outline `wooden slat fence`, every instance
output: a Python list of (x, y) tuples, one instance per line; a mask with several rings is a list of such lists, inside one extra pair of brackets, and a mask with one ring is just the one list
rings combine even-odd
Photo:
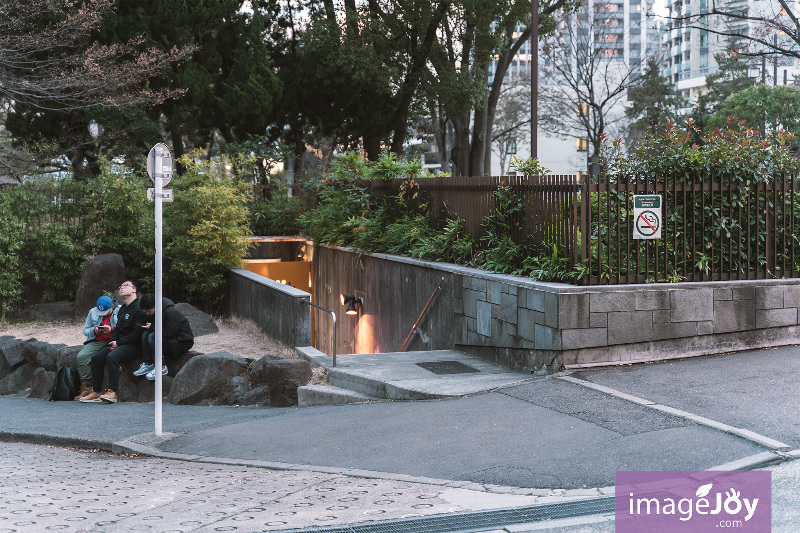
[[(440, 177), (415, 180), (418, 187), (418, 201), (428, 203), (436, 223), (442, 223), (445, 216), (462, 218), (465, 222), (466, 231), (474, 241), (479, 243), (484, 231), (482, 224), (486, 216), (492, 214), (496, 204), (495, 192), (501, 187), (508, 186), (522, 203), (523, 210), (511, 226), (510, 237), (517, 243), (524, 243), (531, 247), (551, 251), (554, 244), (574, 263), (579, 260), (578, 235), (578, 201), (579, 185), (574, 175), (546, 175), (537, 176)], [(372, 181), (372, 192), (379, 196), (396, 196), (405, 180)]]

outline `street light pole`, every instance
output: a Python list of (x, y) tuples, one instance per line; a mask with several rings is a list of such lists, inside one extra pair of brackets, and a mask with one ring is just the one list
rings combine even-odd
[(531, 158), (537, 158), (538, 154), (538, 48), (539, 0), (532, 0), (531, 11), (531, 60), (530, 64), (531, 72)]

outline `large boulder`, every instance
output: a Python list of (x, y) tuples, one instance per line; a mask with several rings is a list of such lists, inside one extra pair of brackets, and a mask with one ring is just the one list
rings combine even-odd
[(234, 376), (222, 389), (217, 399), (217, 404), (222, 405), (235, 405), (240, 404), (241, 397), (248, 393), (250, 390), (249, 384), (247, 379), (241, 376)]
[(23, 364), (17, 368), (10, 374), (0, 380), (0, 395), (16, 394), (30, 388), (36, 368), (33, 364)]
[(177, 358), (165, 358), (164, 361), (168, 368), (168, 375), (175, 377), (191, 358), (198, 356), (201, 353), (191, 350)]
[(175, 404), (194, 404), (209, 398), (218, 398), (223, 389), (234, 376), (247, 376), (247, 365), (243, 357), (225, 352), (214, 352), (216, 353), (198, 355), (192, 358), (188, 362), (174, 378), (170, 392), (165, 402)]
[(60, 368), (64, 366), (71, 366), (77, 369), (77, 355), (83, 347), (82, 344), (78, 346), (71, 346), (60, 348), (58, 351), (56, 362), (57, 368)]
[(63, 344), (53, 345), (33, 339), (22, 341), (22, 346), (21, 355), (25, 361), (35, 366), (42, 367), (49, 371), (55, 372), (59, 350), (66, 346)]
[(211, 315), (204, 313), (188, 303), (177, 303), (174, 307), (178, 310), (188, 319), (190, 326), (195, 337), (217, 333), (219, 332), (218, 326), (215, 324)]
[[(134, 377), (129, 371), (126, 376), (121, 375), (118, 393), (119, 399), (124, 402), (154, 403), (155, 395), (155, 381), (147, 380), (144, 376), (140, 377)], [(174, 378), (168, 376), (162, 376), (162, 399), (167, 397), (171, 389), (171, 385)]]
[(125, 267), (121, 254), (101, 254), (92, 258), (85, 268), (76, 294), (73, 314), (75, 318), (85, 318), (89, 310), (96, 305), (98, 298), (104, 294), (114, 292), (125, 279)]
[(266, 356), (252, 363), (250, 370), (250, 380), (253, 387), (267, 386), (269, 390), (271, 407), (284, 407), (297, 405), (298, 401), (297, 392), (297, 387), (306, 385), (311, 380), (312, 370), (309, 362), (301, 359), (285, 358), (278, 358)]
[[(12, 370), (23, 364), (25, 362), (24, 351), (25, 341), (14, 339), (13, 340), (4, 342), (0, 346), (0, 356), (4, 361), (9, 369)], [(1, 362), (0, 366), (3, 366)]]
[(261, 407), (271, 407), (269, 387), (265, 386), (260, 386), (253, 389), (243, 395), (239, 399), (239, 405), (246, 405), (248, 406), (253, 405)]
[(52, 303), (35, 304), (24, 309), (21, 313), (21, 319), (33, 322), (59, 322), (68, 321), (72, 319), (75, 313), (75, 304), (72, 302), (50, 302)]
[(55, 380), (55, 372), (48, 371), (41, 367), (39, 367), (33, 372), (32, 381), (30, 385), (31, 389), (27, 397), (32, 398), (45, 399), (49, 399), (51, 390), (53, 387)]

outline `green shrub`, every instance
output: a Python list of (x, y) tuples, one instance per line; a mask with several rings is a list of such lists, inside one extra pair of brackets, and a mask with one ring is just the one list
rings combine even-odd
[(13, 186), (0, 187), (0, 320), (5, 320), (6, 314), (12, 310), (21, 297), (23, 290), (23, 284), (20, 260), (20, 253), (23, 247), (26, 227), (23, 220), (19, 217), (16, 209), (18, 188)]
[(286, 236), (299, 235), (301, 228), (299, 220), (302, 214), (307, 211), (307, 207), (302, 200), (288, 196), (286, 187), (280, 186), (272, 190), (268, 201), (258, 201), (251, 209), (251, 226), (254, 234), (262, 236)]
[(217, 310), (224, 294), (225, 275), (229, 267), (239, 266), (250, 244), (249, 239), (252, 235), (248, 222), (248, 185), (228, 178), (213, 165), (206, 162), (196, 163), (191, 155), (180, 160), (186, 170), (184, 174), (176, 178), (171, 183), (175, 191), (175, 201), (164, 206), (164, 264), (165, 284), (169, 289), (169, 294), (181, 294), (188, 301), (209, 310)]

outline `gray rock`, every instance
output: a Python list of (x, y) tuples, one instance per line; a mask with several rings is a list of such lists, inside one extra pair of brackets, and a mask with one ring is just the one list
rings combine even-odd
[[(143, 378), (143, 382), (139, 384), (138, 390), (139, 394), (138, 399), (129, 401), (136, 401), (140, 403), (154, 403), (155, 395), (155, 381), (150, 381)], [(174, 378), (168, 375), (166, 376), (162, 376), (162, 400), (169, 395)]]
[(0, 345), (0, 352), (8, 367), (12, 370), (19, 366), (25, 362), (24, 354), (24, 349), (25, 341), (15, 339)]
[(54, 372), (56, 371), (56, 364), (57, 358), (50, 353), (46, 351), (41, 351), (37, 353), (36, 360), (36, 365), (43, 368), (47, 371)]
[(96, 305), (97, 299), (104, 294), (114, 292), (125, 279), (125, 270), (123, 258), (120, 254), (102, 254), (91, 259), (84, 270), (76, 295), (73, 314), (74, 318), (85, 318), (89, 310)]
[(58, 368), (65, 366), (71, 366), (77, 368), (77, 355), (83, 347), (82, 344), (78, 346), (73, 346), (60, 348), (57, 353), (56, 362)]
[(20, 315), (23, 320), (37, 322), (58, 322), (70, 320), (75, 315), (74, 302), (50, 302), (52, 303), (35, 304), (24, 309)]
[(277, 359), (266, 356), (251, 364), (249, 372), (252, 386), (266, 385), (269, 389), (271, 406), (276, 407), (284, 407), (297, 405), (297, 387), (306, 385), (312, 377), (312, 370), (309, 362), (301, 359), (291, 359), (287, 358)]
[(4, 378), (5, 377), (10, 374), (12, 370), (10, 366), (5, 360), (5, 358), (0, 355), (0, 379)]
[(169, 358), (165, 359), (164, 364), (166, 364), (168, 368), (168, 374), (174, 377), (186, 364), (189, 360), (201, 353), (191, 350), (177, 358)]
[(217, 403), (220, 405), (236, 405), (241, 403), (240, 398), (250, 391), (250, 388), (247, 379), (241, 376), (234, 376), (223, 388), (220, 392)]
[(233, 376), (247, 376), (247, 367), (242, 357), (225, 352), (217, 352), (215, 353), (198, 355), (189, 360), (174, 379), (171, 390), (165, 401), (174, 404), (194, 404), (208, 398), (217, 398), (220, 392)]
[(269, 388), (266, 386), (261, 386), (253, 389), (240, 397), (239, 404), (242, 405), (256, 405), (262, 407), (271, 407)]
[(27, 397), (32, 398), (45, 399), (49, 399), (51, 390), (53, 387), (55, 379), (55, 372), (49, 371), (39, 366), (33, 373), (32, 380), (30, 384), (30, 391)]
[(24, 342), (22, 354), (23, 358), (29, 363), (39, 366), (38, 359), (39, 353), (46, 352), (48, 345), (47, 343), (39, 341), (35, 339), (31, 339)]
[(219, 332), (218, 326), (214, 322), (211, 316), (199, 310), (193, 306), (187, 303), (177, 303), (174, 307), (178, 310), (188, 319), (190, 326), (195, 337), (217, 333)]
[(23, 364), (17, 368), (10, 374), (0, 380), (0, 395), (16, 394), (30, 388), (36, 367), (31, 364)]

